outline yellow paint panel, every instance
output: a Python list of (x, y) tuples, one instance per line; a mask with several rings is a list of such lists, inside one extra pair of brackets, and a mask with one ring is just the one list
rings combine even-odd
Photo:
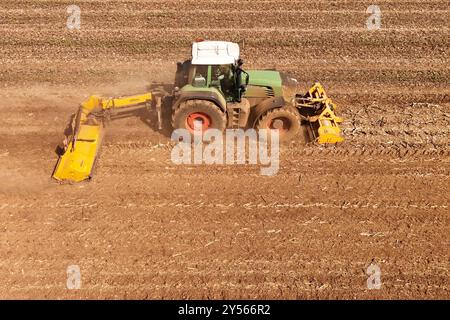
[(318, 138), (318, 143), (321, 144), (330, 143), (330, 144), (342, 142), (344, 141), (344, 139), (341, 134), (339, 127), (325, 126), (321, 126), (318, 130), (319, 137)]
[(81, 125), (78, 134), (76, 144), (72, 151), (72, 141), (69, 145), (66, 152), (60, 157), (54, 172), (53, 177), (58, 180), (62, 181), (69, 180), (67, 181), (79, 182), (84, 180), (90, 178), (97, 154), (101, 142), (102, 130), (101, 125)]

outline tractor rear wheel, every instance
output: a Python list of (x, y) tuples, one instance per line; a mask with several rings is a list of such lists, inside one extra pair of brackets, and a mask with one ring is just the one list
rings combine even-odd
[(203, 132), (209, 129), (216, 129), (223, 131), (226, 126), (226, 117), (225, 113), (221, 111), (217, 105), (210, 101), (204, 100), (188, 100), (181, 103), (177, 110), (173, 113), (172, 122), (174, 129), (178, 129), (180, 128), (189, 130), (193, 134), (194, 132), (195, 124), (198, 124)]
[(301, 127), (301, 122), (300, 117), (297, 110), (289, 108), (276, 108), (268, 111), (260, 117), (256, 124), (256, 129), (276, 130), (277, 128), (279, 131), (279, 135), (280, 141), (288, 141), (292, 139), (299, 134)]

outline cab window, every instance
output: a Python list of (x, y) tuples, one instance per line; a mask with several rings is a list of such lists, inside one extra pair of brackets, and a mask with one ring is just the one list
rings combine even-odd
[(191, 76), (192, 81), (192, 85), (196, 87), (203, 87), (207, 86), (208, 70), (208, 66), (206, 65), (197, 65), (192, 67), (192, 78)]

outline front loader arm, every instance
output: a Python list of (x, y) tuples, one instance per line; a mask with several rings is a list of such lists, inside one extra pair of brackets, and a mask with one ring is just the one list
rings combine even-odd
[(146, 108), (153, 100), (153, 96), (150, 92), (145, 94), (115, 98), (104, 98), (96, 96), (92, 96), (82, 103), (71, 125), (70, 132), (64, 142), (64, 152), (60, 155), (53, 174), (53, 178), (60, 181), (66, 181), (79, 182), (88, 179), (92, 176), (92, 172), (100, 147), (104, 132), (105, 122), (112, 112), (119, 112), (123, 110), (127, 111), (133, 109)]

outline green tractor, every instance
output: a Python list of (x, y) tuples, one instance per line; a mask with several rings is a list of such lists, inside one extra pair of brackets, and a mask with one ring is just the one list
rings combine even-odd
[(318, 82), (310, 89), (306, 95), (298, 95), (297, 90), (297, 81), (283, 73), (272, 70), (249, 70), (245, 72), (242, 68), (243, 62), (239, 57), (239, 47), (236, 43), (217, 41), (202, 41), (193, 43), (192, 50), (192, 58), (182, 63), (177, 64), (172, 110), (172, 124), (175, 129), (184, 128), (193, 132), (195, 122), (200, 123), (203, 131), (212, 128), (222, 130), (229, 128), (279, 129), (280, 140), (289, 140), (300, 134), (302, 124), (309, 125), (308, 135), (307, 139), (311, 141), (315, 140), (320, 143), (334, 143), (343, 141), (337, 122), (341, 121), (333, 112), (335, 106), (326, 95), (322, 86)]
[[(222, 131), (226, 129), (255, 129), (278, 130), (280, 140), (285, 141), (306, 133), (306, 140), (321, 143), (336, 143), (344, 141), (337, 123), (343, 121), (334, 114), (335, 106), (327, 96), (322, 86), (318, 83), (314, 84), (306, 94), (297, 94), (297, 81), (280, 72), (269, 70), (249, 70), (245, 72), (242, 68), (243, 62), (239, 57), (239, 47), (236, 43), (217, 41), (199, 41), (192, 44), (192, 58), (178, 65), (173, 93), (169, 95), (165, 90), (149, 92), (137, 95), (112, 98), (105, 98), (94, 95), (82, 103), (66, 129), (64, 142), (58, 149), (59, 158), (53, 174), (55, 180), (78, 182), (90, 178), (100, 147), (105, 127), (110, 119), (128, 116), (134, 112), (154, 106), (158, 116), (158, 128), (162, 129), (162, 111), (170, 111), (174, 129), (187, 129), (193, 134), (198, 127), (203, 131), (214, 128)], [(168, 98), (169, 103), (162, 103), (162, 98)]]

